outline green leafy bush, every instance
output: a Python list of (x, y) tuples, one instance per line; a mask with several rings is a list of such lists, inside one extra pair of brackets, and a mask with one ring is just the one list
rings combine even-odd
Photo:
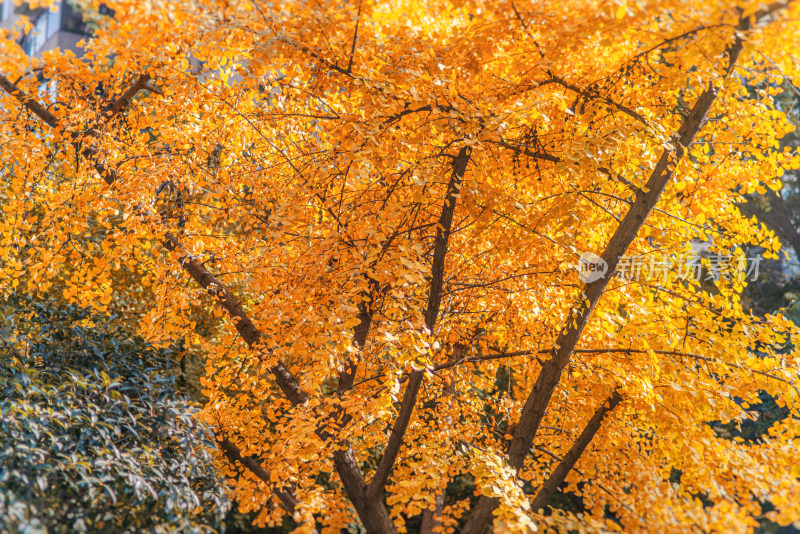
[(180, 393), (177, 369), (168, 350), (158, 350), (130, 336), (111, 319), (97, 316), (85, 309), (52, 307), (26, 298), (12, 297), (0, 311), (0, 508), (0, 532), (208, 532), (221, 523), (229, 504), (223, 482), (214, 470), (210, 448), (215, 447), (210, 433), (193, 418), (193, 405)]

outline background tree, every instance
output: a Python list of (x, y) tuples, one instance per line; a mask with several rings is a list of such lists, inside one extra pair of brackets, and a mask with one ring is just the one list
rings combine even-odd
[[(135, 273), (124, 284), (156, 297), (131, 318), (144, 338), (161, 345), (178, 336), (207, 356), (204, 419), (217, 427), (223, 469), (232, 477), (240, 511), (258, 511), (257, 524), (271, 525), (291, 516), (301, 530), (337, 531), (360, 523), (369, 532), (399, 532), (412, 524), (471, 532), (533, 529), (534, 523), (559, 529), (746, 531), (765, 516), (784, 525), (800, 518), (797, 460), (797, 352), (788, 344), (797, 327), (780, 314), (750, 315), (742, 306), (743, 272), (697, 282), (668, 264), (714, 235), (714, 252), (738, 266), (752, 244), (774, 258), (780, 242), (736, 207), (760, 188), (780, 189), (780, 171), (800, 167), (800, 159), (791, 149), (773, 150), (793, 126), (775, 102), (771, 76), (796, 77), (797, 4), (748, 2), (465, 2), (383, 3), (379, 2), (108, 2), (116, 17), (101, 22), (84, 63), (56, 53), (33, 61), (4, 40), (1, 58), (3, 170), (2, 285), (47, 293), (59, 284), (63, 298), (106, 306), (122, 288), (107, 283), (122, 266)], [(574, 265), (584, 250), (599, 253), (613, 271), (623, 254), (669, 265), (655, 276), (581, 283)], [(715, 427), (747, 421), (765, 393), (785, 411), (759, 442), (722, 436)], [(557, 487), (580, 494), (585, 513), (540, 513)], [(232, 328), (197, 331), (193, 314), (201, 302), (227, 317)], [(36, 71), (59, 84), (55, 106), (35, 97)], [(468, 485), (475, 499), (452, 499)]]
[(130, 338), (119, 324), (78, 307), (59, 308), (14, 295), (3, 304), (0, 328), (0, 414), (0, 461), (2, 465), (0, 507), (4, 532), (175, 532), (215, 532), (229, 506), (226, 488), (213, 465), (214, 440), (205, 426), (195, 421), (195, 410), (180, 391), (176, 366), (169, 351), (155, 349), (139, 339)]

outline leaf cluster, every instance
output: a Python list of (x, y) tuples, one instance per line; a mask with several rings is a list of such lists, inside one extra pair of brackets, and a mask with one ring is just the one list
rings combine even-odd
[(227, 493), (213, 466), (211, 433), (193, 417), (195, 408), (180, 391), (176, 367), (167, 349), (156, 350), (140, 339), (130, 337), (113, 318), (100, 317), (79, 306), (58, 307), (26, 297), (12, 296), (3, 308), (0, 330), (0, 517), (5, 518), (3, 532), (175, 532), (209, 532), (228, 508)]

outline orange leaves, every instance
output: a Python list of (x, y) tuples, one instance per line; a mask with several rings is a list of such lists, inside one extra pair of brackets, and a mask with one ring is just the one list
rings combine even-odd
[[(329, 452), (346, 440), (368, 482), (385, 447), (412, 370), (426, 370), (426, 377), (386, 494), (391, 516), (399, 528), (434, 502), (433, 493), (458, 486), (501, 500), (495, 531), (534, 529), (538, 520), (553, 528), (680, 531), (692, 526), (735, 529), (761, 513), (746, 489), (751, 476), (765, 495), (774, 490), (783, 522), (795, 516), (796, 481), (770, 475), (792, 464), (790, 431), (776, 428), (773, 443), (758, 446), (714, 436), (710, 424), (749, 417), (732, 398), (755, 404), (761, 389), (798, 408), (793, 386), (798, 355), (774, 351), (755, 356), (754, 347), (776, 346), (787, 341), (788, 320), (749, 318), (737, 297), (745, 282), (664, 277), (612, 280), (555, 392), (534, 451), (519, 475), (501, 460), (527, 395), (567, 318), (572, 322), (586, 299), (574, 267), (581, 252), (601, 253), (664, 149), (678, 148), (671, 138), (688, 105), (711, 80), (720, 81), (719, 60), (736, 10), (696, 2), (200, 2), (197, 10), (168, 1), (114, 2), (115, 20), (105, 22), (89, 45), (91, 63), (54, 53), (41, 60), (46, 75), (58, 82), (56, 110), (66, 123), (51, 133), (4, 95), (0, 133), (2, 178), (0, 287), (47, 292), (124, 315), (139, 332), (157, 344), (182, 339), (206, 359), (204, 415), (298, 493), (297, 520), (335, 532), (356, 520)], [(710, 119), (676, 170), (674, 179), (627, 254), (646, 258), (687, 255), (691, 243), (714, 237), (715, 253), (743, 256), (743, 246), (759, 244), (771, 256), (781, 243), (755, 221), (742, 218), (736, 206), (745, 193), (779, 191), (782, 174), (800, 167), (800, 156), (775, 149), (776, 140), (792, 128), (769, 90), (750, 91), (745, 84), (768, 87), (775, 75), (761, 51), (793, 77), (792, 38), (779, 39), (771, 25), (752, 34), (741, 66), (723, 89)], [(633, 408), (610, 419), (607, 433), (599, 434), (567, 481), (579, 482), (587, 515), (534, 517), (527, 503), (555, 463), (563, 457), (600, 398), (619, 385)], [(424, 330), (433, 248), (453, 158), (464, 145), (472, 148), (449, 237), (440, 314), (434, 333)], [(179, 259), (191, 253), (234, 294), (261, 334), (262, 349), (247, 351), (215, 299), (186, 282)], [(283, 513), (250, 475), (230, 474), (244, 510), (259, 510), (261, 524), (279, 524)], [(136, 73), (151, 72), (158, 92), (143, 93), (96, 134), (87, 131)], [(88, 157), (76, 158), (72, 140), (96, 141), (94, 157), (115, 166), (120, 180), (113, 189), (102, 185)], [(270, 371), (280, 361), (296, 375), (309, 400), (296, 407), (283, 398)], [(470, 512), (450, 493), (443, 525), (456, 529), (456, 518)], [(168, 231), (178, 234), (187, 249), (166, 255), (158, 241)], [(182, 191), (181, 204), (156, 190), (169, 181)], [(353, 386), (339, 392), (340, 376), (354, 368)], [(796, 23), (780, 22), (782, 35), (797, 35)], [(36, 95), (35, 75), (19, 83)], [(694, 496), (701, 494), (714, 502), (704, 507)], [(20, 55), (12, 71), (25, 72)], [(353, 340), (366, 327), (363, 344)]]
[(515, 473), (499, 458), (479, 450), (468, 450), (469, 454), (473, 463), (471, 470), (476, 480), (476, 492), (488, 497), (496, 497), (501, 499), (500, 505), (495, 512), (494, 528), (500, 532), (535, 532), (539, 530), (530, 516), (530, 504), (521, 491), (522, 482), (518, 479)]

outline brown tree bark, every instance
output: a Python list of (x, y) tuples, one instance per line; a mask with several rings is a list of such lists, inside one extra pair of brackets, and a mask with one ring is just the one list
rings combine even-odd
[(573, 445), (538, 491), (532, 503), (531, 509), (536, 512), (544, 509), (551, 497), (561, 485), (597, 432), (600, 428), (605, 417), (617, 407), (623, 397), (616, 390), (597, 410)]
[(440, 492), (437, 492), (434, 497), (434, 510), (426, 509), (423, 514), (419, 534), (433, 534), (437, 527), (439, 527), (441, 523), (441, 517), (444, 507), (444, 491)]
[[(509, 465), (518, 470), (522, 467), (564, 369), (568, 363), (580, 337), (608, 283), (610, 276), (606, 276), (584, 286), (585, 298), (579, 306), (577, 316), (569, 319), (557, 338), (552, 358), (544, 362), (540, 373), (524, 405), (507, 455)], [(674, 148), (664, 150), (649, 177), (644, 190), (638, 192), (633, 203), (614, 233), (601, 256), (608, 266), (608, 274), (613, 273), (620, 259), (625, 253), (674, 174), (674, 169), (706, 121), (708, 113), (717, 96), (718, 88), (710, 84), (700, 95), (673, 138)], [(725, 77), (730, 74), (743, 48), (744, 33), (751, 28), (753, 19), (758, 20), (785, 7), (785, 3), (771, 5), (769, 9), (740, 20), (734, 40), (725, 50), (727, 61)], [(481, 496), (462, 532), (466, 534), (482, 534), (490, 524), (494, 510), (500, 502), (495, 498)]]
[[(453, 163), (453, 167), (437, 229), (431, 272), (431, 279), (425, 317), (425, 325), (429, 332), (433, 333), (439, 312), (444, 281), (445, 261), (457, 197), (471, 153), (470, 147), (462, 147)], [(424, 375), (424, 371), (413, 371), (409, 376), (408, 382), (399, 411), (383, 454), (367, 490), (374, 499), (380, 497), (396, 460), (415, 406), (417, 397)]]
[(268, 472), (255, 460), (242, 454), (240, 449), (228, 439), (224, 437), (218, 442), (221, 450), (232, 464), (239, 462), (259, 479), (270, 487), (272, 492), (278, 497), (284, 507), (290, 514), (294, 513), (297, 502), (290, 489), (274, 487)]

